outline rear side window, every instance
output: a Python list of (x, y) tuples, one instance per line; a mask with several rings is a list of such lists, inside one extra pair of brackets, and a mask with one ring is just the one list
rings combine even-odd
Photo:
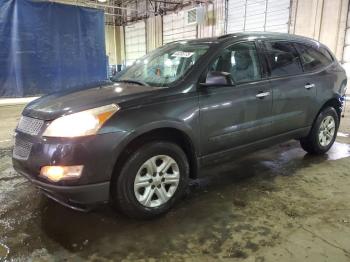
[(284, 76), (301, 74), (303, 72), (299, 56), (297, 51), (291, 43), (283, 41), (270, 41), (264, 43), (265, 47), (265, 53), (268, 60), (269, 66), (270, 64), (271, 77), (280, 77)]
[(331, 56), (328, 51), (323, 48), (318, 48), (298, 43), (295, 43), (296, 46), (300, 54), (301, 61), (304, 69), (307, 72), (318, 70), (327, 66), (333, 62), (333, 58)]

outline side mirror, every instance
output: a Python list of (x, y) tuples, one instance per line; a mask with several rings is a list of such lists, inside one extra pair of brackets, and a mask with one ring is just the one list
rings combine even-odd
[(206, 81), (205, 83), (201, 83), (202, 86), (232, 86), (233, 84), (230, 73), (226, 72), (212, 71), (214, 72), (209, 72), (207, 76)]

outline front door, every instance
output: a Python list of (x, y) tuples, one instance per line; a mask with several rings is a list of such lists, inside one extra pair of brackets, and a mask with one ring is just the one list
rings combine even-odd
[(221, 85), (201, 86), (199, 91), (201, 139), (201, 152), (203, 156), (237, 147), (266, 138), (270, 135), (270, 131), (272, 104), (272, 94), (269, 82), (262, 79), (261, 72), (261, 67), (254, 42), (245, 42), (232, 45), (225, 49), (221, 53), (209, 67), (209, 71), (226, 72), (230, 74), (234, 84), (229, 86)]

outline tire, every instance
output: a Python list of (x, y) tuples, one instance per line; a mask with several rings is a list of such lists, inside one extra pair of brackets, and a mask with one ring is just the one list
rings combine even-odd
[[(333, 107), (325, 107), (319, 114), (316, 119), (308, 136), (300, 140), (301, 147), (307, 152), (311, 154), (315, 154), (317, 155), (326, 153), (333, 145), (336, 138), (339, 126), (339, 117), (336, 111)], [(334, 123), (334, 127), (332, 130), (328, 128), (325, 131), (325, 126), (331, 127), (333, 125), (330, 123)]]
[(175, 143), (158, 141), (160, 142), (151, 142), (140, 147), (127, 159), (120, 171), (116, 178), (112, 180), (111, 190), (112, 194), (112, 204), (129, 217), (137, 219), (150, 219), (166, 213), (183, 195), (187, 188), (189, 175), (189, 165), (185, 152)]

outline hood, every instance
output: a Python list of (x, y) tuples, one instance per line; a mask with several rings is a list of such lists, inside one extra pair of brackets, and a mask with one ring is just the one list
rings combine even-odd
[(69, 114), (85, 110), (113, 103), (118, 104), (137, 98), (148, 96), (150, 92), (163, 88), (161, 87), (153, 87), (121, 83), (109, 83), (106, 85), (93, 87), (88, 89), (71, 91), (65, 91), (56, 93), (42, 97), (28, 104), (24, 110), (23, 115), (45, 120), (52, 120), (66, 114)]

